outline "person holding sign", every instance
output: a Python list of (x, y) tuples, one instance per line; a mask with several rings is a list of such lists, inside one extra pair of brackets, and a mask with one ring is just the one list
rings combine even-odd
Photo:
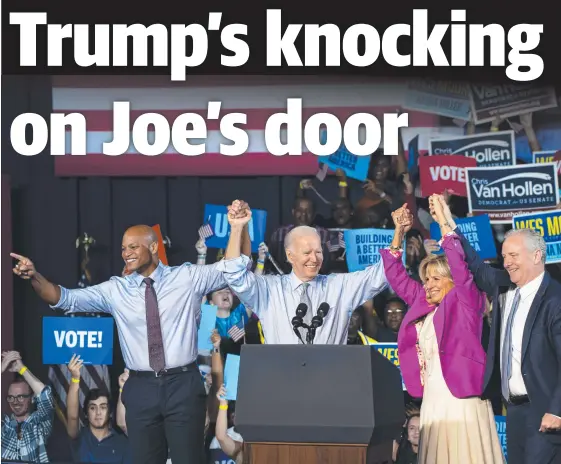
[(387, 285), (382, 264), (373, 265), (362, 271), (325, 275), (318, 275), (323, 262), (321, 238), (315, 228), (304, 226), (296, 227), (289, 232), (285, 240), (285, 250), (289, 261), (292, 266), (292, 273), (283, 275), (256, 275), (247, 269), (248, 258), (241, 255), (240, 242), (244, 228), (251, 218), (251, 209), (244, 203), (236, 199), (228, 208), (228, 217), (231, 227), (231, 233), (224, 259), (218, 265), (230, 287), (245, 305), (249, 306), (258, 316), (262, 323), (266, 344), (295, 344), (308, 342), (304, 328), (294, 327), (292, 321), (298, 309), (305, 312), (302, 317), (305, 324), (309, 325), (321, 306), (324, 317), (322, 325), (318, 327), (313, 344), (346, 344), (349, 318), (353, 310), (385, 289)]
[(79, 416), (79, 397), (82, 362), (79, 356), (74, 355), (68, 364), (68, 369), (71, 375), (71, 382), (69, 386), (67, 397), (67, 432), (72, 441), (72, 449), (75, 460), (79, 462), (94, 461), (92, 462), (119, 464), (132, 464), (130, 447), (126, 436), (114, 430), (111, 423), (110, 393), (99, 389), (90, 389), (84, 400), (84, 412), (87, 419), (87, 427), (81, 427)]
[[(122, 257), (130, 273), (90, 287), (70, 290), (52, 283), (39, 273), (29, 258), (15, 254), (10, 255), (19, 261), (12, 271), (22, 278), (30, 281), (36, 293), (54, 309), (63, 309), (66, 313), (87, 312), (103, 312), (112, 314), (116, 323), (123, 357), (130, 376), (124, 387), (121, 398), (126, 408), (127, 430), (135, 464), (162, 464), (166, 462), (168, 447), (174, 464), (199, 464), (203, 455), (206, 393), (197, 364), (197, 327), (201, 314), (201, 301), (203, 296), (226, 285), (223, 275), (217, 268), (217, 264), (207, 265), (193, 265), (189, 263), (172, 267), (163, 264), (158, 256), (159, 237), (151, 227), (144, 225), (130, 227), (125, 233), (122, 242)], [(244, 228), (244, 252), (250, 253), (249, 232)]]
[[(446, 221), (439, 202), (435, 208), (435, 219), (440, 225), (443, 238), (441, 246), (446, 254), (426, 258), (420, 265), (421, 284), (409, 277), (403, 264), (401, 247), (405, 233), (412, 227), (413, 217), (405, 205), (392, 214), (395, 225), (394, 238), (389, 248), (380, 250), (389, 284), (409, 306), (398, 333), (398, 351), (401, 370), (407, 390), (412, 397), (422, 398), (420, 441), (418, 455), (418, 464), (496, 464), (505, 462), (495, 426), (494, 416), (490, 402), (481, 399), (485, 359), (485, 353), (480, 342), (486, 298), (477, 288), (464, 260), (464, 253), (459, 239)], [(435, 202), (434, 195), (429, 201)]]
[(456, 226), (448, 210), (444, 206), (443, 211), (448, 222), (460, 238), (469, 268), (473, 272), (477, 286), (492, 297), (492, 318), (484, 380), (485, 395), (491, 396), (499, 392), (506, 404), (507, 453), (509, 464), (551, 464), (561, 462), (561, 284), (553, 279), (545, 269), (547, 247), (539, 231), (531, 229), (514, 229), (506, 233), (502, 251), (504, 269), (494, 268), (484, 262)]

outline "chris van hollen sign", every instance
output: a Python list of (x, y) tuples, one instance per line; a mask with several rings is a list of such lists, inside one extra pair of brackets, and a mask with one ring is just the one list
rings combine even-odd
[(509, 166), (515, 165), (516, 161), (515, 142), (515, 135), (513, 130), (490, 132), (465, 136), (436, 138), (429, 140), (429, 155), (461, 155), (475, 159), (478, 167)]
[(488, 214), (492, 224), (510, 224), (514, 215), (535, 211), (555, 209), (559, 201), (558, 181), (555, 163), (545, 163), (543, 164), (520, 165), (508, 167), (482, 168), (466, 168), (466, 180), (468, 187), (468, 196), (469, 210), (473, 215)]

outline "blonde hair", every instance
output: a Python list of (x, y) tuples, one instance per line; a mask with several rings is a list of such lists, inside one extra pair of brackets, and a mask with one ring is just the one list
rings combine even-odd
[(452, 281), (451, 272), (445, 255), (430, 255), (421, 262), (419, 266), (419, 274), (423, 283), (426, 282), (429, 271), (433, 270), (438, 275), (446, 278)]

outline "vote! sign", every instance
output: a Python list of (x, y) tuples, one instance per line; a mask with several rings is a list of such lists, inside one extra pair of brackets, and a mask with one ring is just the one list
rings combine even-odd
[[(227, 206), (222, 205), (206, 204), (204, 211), (204, 220), (211, 225), (214, 235), (206, 239), (206, 246), (209, 248), (226, 248), (230, 232), (230, 227), (227, 216)], [(252, 209), (252, 217), (248, 225), (248, 229), (250, 237), (252, 252), (257, 253), (260, 244), (265, 241), (266, 224), (267, 216), (267, 211)]]
[(475, 159), (458, 155), (452, 155), (450, 156), (423, 156), (419, 158), (419, 165), (421, 188), (423, 196), (428, 196), (434, 194), (442, 194), (446, 189), (450, 190), (457, 196), (467, 197), (465, 167), (474, 167), (478, 164)]
[(111, 365), (113, 360), (113, 318), (109, 317), (43, 317), (43, 364), (67, 364), (75, 353), (83, 359), (85, 364), (106, 365)]

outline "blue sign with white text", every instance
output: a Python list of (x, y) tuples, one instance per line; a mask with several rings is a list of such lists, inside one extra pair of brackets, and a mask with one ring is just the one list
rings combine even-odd
[[(206, 204), (204, 211), (204, 216), (203, 220), (211, 225), (214, 234), (210, 237), (206, 239), (206, 246), (209, 248), (226, 248), (230, 233), (230, 226), (227, 215), (227, 206), (222, 205)], [(251, 243), (252, 252), (258, 252), (259, 244), (265, 241), (266, 224), (267, 216), (267, 211), (252, 209), (252, 217), (248, 225), (249, 232)]]
[(499, 437), (499, 441), (501, 445), (505, 459), (506, 461), (508, 457), (507, 452), (507, 445), (506, 422), (506, 416), (495, 416), (495, 418), (497, 433)]
[(466, 179), (468, 194), (469, 211), (474, 215), (488, 214), (492, 223), (510, 224), (514, 215), (541, 210), (555, 209), (559, 201), (559, 196), (556, 163), (551, 163), (520, 165), (506, 167), (502, 166), (490, 168), (486, 167), (466, 168)]
[[(344, 230), (344, 239), (346, 247), (346, 259), (349, 272), (363, 270), (380, 262), (381, 258), (379, 250), (389, 246), (393, 239), (394, 231), (386, 229), (354, 229), (354, 230)], [(405, 263), (405, 253), (403, 253), (403, 259)], [(403, 247), (405, 250), (405, 243)]]
[(112, 317), (43, 317), (43, 364), (67, 364), (74, 354), (80, 355), (85, 364), (104, 365), (111, 365), (113, 361), (113, 327), (114, 321)]
[[(342, 143), (337, 151), (330, 155), (318, 157), (318, 162), (327, 165), (331, 170), (335, 171), (340, 168), (346, 173), (347, 177), (359, 180), (360, 181), (366, 181), (370, 163), (370, 156), (368, 155), (359, 156), (352, 153)], [(322, 144), (325, 144), (327, 140), (327, 134), (325, 130), (322, 129), (320, 139)]]
[[(483, 215), (472, 217), (455, 219), (455, 221), (459, 229), (482, 259), (493, 259), (497, 257), (497, 252), (490, 222), (488, 215)], [(430, 232), (431, 238), (438, 241), (442, 238), (439, 225), (433, 221), (430, 226)]]
[(553, 211), (522, 214), (513, 217), (513, 228), (516, 229), (528, 228), (536, 230), (541, 234), (544, 239), (547, 248), (546, 255), (546, 264), (561, 263), (561, 210), (553, 210)]

